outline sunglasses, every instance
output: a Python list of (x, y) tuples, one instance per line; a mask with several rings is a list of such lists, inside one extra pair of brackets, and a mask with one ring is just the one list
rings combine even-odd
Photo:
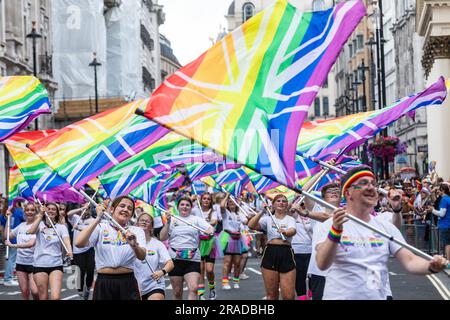
[(397, 195), (399, 196), (394, 196), (394, 197), (390, 199), (393, 201), (397, 201), (401, 200), (401, 196)]

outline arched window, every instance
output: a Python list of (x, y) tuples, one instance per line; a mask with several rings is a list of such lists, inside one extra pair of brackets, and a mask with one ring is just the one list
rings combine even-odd
[(325, 10), (325, 4), (324, 0), (313, 0), (313, 5), (312, 10), (315, 11), (321, 11)]
[(255, 7), (252, 3), (248, 2), (243, 5), (243, 23), (247, 21), (248, 19), (252, 18), (255, 14)]

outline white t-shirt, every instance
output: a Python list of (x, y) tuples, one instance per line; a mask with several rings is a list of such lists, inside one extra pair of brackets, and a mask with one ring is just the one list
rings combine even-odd
[[(318, 231), (318, 230), (322, 224), (322, 222), (312, 220), (314, 221), (313, 228), (313, 233), (312, 248), (310, 262), (309, 262), (307, 274), (326, 277), (327, 272), (329, 271), (323, 271), (318, 268), (316, 260), (316, 247), (317, 243), (314, 242), (314, 236)], [(325, 212), (325, 209), (321, 206), (317, 204), (315, 204), (313, 208), (312, 212)]]
[(312, 250), (312, 243), (314, 220), (307, 217), (304, 217), (299, 215), (296, 220), (296, 229), (297, 231), (295, 235), (293, 236), (291, 245), (293, 250), (295, 254), (310, 254)]
[[(267, 241), (271, 241), (273, 239), (281, 239), (281, 234), (278, 232), (277, 227), (273, 222), (271, 217), (265, 214), (259, 221), (262, 230), (267, 231)], [(295, 219), (288, 215), (286, 215), (283, 219), (279, 219), (273, 216), (279, 227), (283, 230), (287, 230), (291, 228), (296, 229), (296, 224)], [(286, 237), (287, 242), (292, 242), (292, 237)]]
[(225, 230), (231, 232), (240, 232), (242, 228), (242, 223), (240, 214), (235, 212), (231, 212), (226, 209), (222, 216), (223, 226), (223, 230)]
[[(152, 272), (147, 264), (145, 260), (143, 261), (135, 259), (135, 263), (134, 268), (136, 278), (140, 289), (141, 295), (144, 295), (156, 289), (165, 289), (165, 281), (163, 277), (157, 281), (153, 280), (151, 276)], [(162, 242), (152, 237), (143, 247), (145, 247), (147, 252), (146, 259), (149, 264), (154, 272), (155, 272), (161, 269), (160, 266), (163, 267), (167, 261), (171, 260), (171, 258), (168, 251)]]
[(158, 217), (154, 217), (154, 224), (153, 228), (155, 229), (163, 227), (162, 217), (160, 216), (156, 216)]
[[(340, 245), (338, 247), (336, 257), (330, 268), (326, 278), (323, 300), (328, 300), (337, 299), (344, 300), (385, 300), (388, 294), (386, 290), (388, 278), (388, 273), (387, 264), (390, 254), (394, 254), (401, 249), (401, 246), (350, 220), (345, 223)], [(377, 219), (371, 217), (369, 224), (392, 235), (398, 239), (404, 241), (403, 237), (397, 228), (390, 223), (382, 219)], [(314, 236), (315, 240), (314, 242), (319, 244), (325, 241), (333, 222), (331, 218), (322, 224), (318, 231)]]
[[(32, 225), (25, 222), (23, 222), (15, 228), (11, 230), (11, 235), (16, 238), (18, 244), (24, 244), (29, 242), (33, 239), (37, 239), (35, 234), (26, 234), (30, 227)], [(34, 246), (30, 248), (18, 248), (17, 251), (16, 264), (27, 265), (33, 265), (34, 257), (34, 252), (35, 248)]]
[[(73, 214), (75, 215), (70, 216), (68, 219), (71, 225), (73, 226), (77, 225), (73, 232), (73, 242), (75, 243), (76, 240), (81, 231), (88, 227), (94, 219), (92, 218), (85, 219), (81, 221), (79, 221), (81, 216)], [(73, 253), (76, 254), (80, 254), (88, 251), (93, 246), (89, 246), (84, 248), (80, 248), (76, 247), (73, 243)]]
[(218, 221), (218, 214), (214, 207), (213, 208), (205, 212), (198, 208), (193, 208), (191, 214), (193, 215), (202, 218), (208, 222), (209, 223), (208, 219), (211, 212), (211, 220), (215, 220)]
[[(136, 257), (134, 251), (129, 244), (128, 244), (124, 234), (111, 225), (109, 221), (103, 221), (96, 226), (89, 240), (89, 246), (93, 246), (95, 249), (95, 257), (96, 269), (99, 270), (103, 268), (114, 268), (123, 267), (133, 270)], [(144, 231), (138, 227), (131, 226), (126, 229), (135, 234), (137, 243), (142, 248), (146, 242)]]
[[(171, 222), (169, 228), (169, 247), (171, 248), (169, 252), (172, 259), (176, 258), (175, 250), (181, 250), (186, 249), (195, 250), (194, 256), (190, 259), (182, 259), (180, 260), (201, 261), (200, 253), (198, 249), (200, 241), (199, 237), (200, 231), (185, 223), (180, 221), (173, 217), (171, 217)], [(202, 229), (207, 230), (213, 227), (204, 219), (191, 214), (187, 217), (179, 217), (182, 219)]]
[(62, 240), (63, 239), (70, 236), (66, 226), (61, 224), (55, 224), (56, 232), (52, 227), (48, 228), (42, 220), (39, 224), (38, 229), (36, 236), (36, 244), (34, 252), (34, 259), (33, 266), (38, 267), (45, 268), (54, 267), (58, 267), (63, 265), (63, 255), (65, 255), (65, 251), (56, 233), (57, 231)]
[(217, 213), (217, 217), (218, 221), (222, 221), (222, 215), (220, 214), (221, 210), (220, 204), (214, 204), (213, 207), (214, 211)]

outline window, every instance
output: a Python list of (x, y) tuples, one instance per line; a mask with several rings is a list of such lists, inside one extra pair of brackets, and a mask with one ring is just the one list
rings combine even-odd
[(250, 19), (251, 18), (255, 15), (255, 7), (252, 3), (248, 2), (243, 5), (243, 23)]
[(314, 109), (315, 117), (320, 117), (320, 98), (316, 98), (314, 104)]
[(324, 83), (323, 88), (328, 88), (328, 77), (327, 77)]
[(353, 57), (353, 45), (351, 44), (349, 44), (349, 56), (350, 58)]
[(313, 0), (312, 9), (314, 11), (321, 11), (325, 10), (325, 4), (324, 0)]
[(329, 98), (327, 97), (323, 97), (323, 112), (324, 116), (329, 116)]
[(364, 47), (364, 36), (362, 34), (358, 34), (360, 35), (357, 35), (357, 42), (358, 50), (362, 50)]

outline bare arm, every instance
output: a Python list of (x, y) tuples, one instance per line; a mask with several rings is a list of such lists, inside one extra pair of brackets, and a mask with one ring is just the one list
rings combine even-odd
[(33, 223), (30, 227), (27, 232), (27, 234), (37, 234), (39, 224), (43, 219), (44, 215), (41, 211), (41, 213), (39, 213)]
[[(402, 265), (407, 271), (413, 274), (420, 275), (425, 275), (439, 272), (445, 269), (448, 263), (446, 259), (441, 256), (435, 255), (431, 261), (427, 261), (421, 257), (417, 256), (410, 251), (404, 248), (400, 248), (395, 255), (395, 257)], [(433, 272), (429, 271), (432, 270)]]
[(262, 229), (260, 223), (259, 225), (259, 221), (263, 215), (263, 212), (261, 212), (259, 213), (253, 217), (248, 221), (248, 226), (250, 229), (259, 231)]
[(226, 209), (226, 205), (229, 197), (229, 193), (226, 193), (226, 195), (224, 199), (223, 198), (220, 204), (220, 206), (222, 217), (225, 213)]
[(83, 248), (88, 246), (89, 244), (89, 239), (92, 234), (97, 226), (100, 222), (103, 215), (105, 209), (102, 205), (98, 205), (96, 209), (97, 213), (97, 217), (84, 229), (79, 233), (75, 241), (75, 246), (79, 248)]
[(159, 238), (161, 241), (165, 241), (168, 240), (169, 236), (169, 231), (171, 220), (171, 216), (169, 213), (167, 216), (167, 221), (165, 225), (163, 227), (160, 232)]

